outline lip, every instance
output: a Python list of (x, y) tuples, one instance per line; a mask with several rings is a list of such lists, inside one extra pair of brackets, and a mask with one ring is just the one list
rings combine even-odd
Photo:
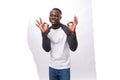
[(51, 22), (55, 22), (57, 20), (53, 20), (52, 18)]
[(51, 20), (51, 23), (56, 23), (56, 20)]

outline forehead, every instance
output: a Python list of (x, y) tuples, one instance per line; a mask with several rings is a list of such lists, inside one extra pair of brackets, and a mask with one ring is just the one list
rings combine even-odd
[(52, 14), (59, 14), (61, 13), (57, 10), (53, 10), (49, 13)]

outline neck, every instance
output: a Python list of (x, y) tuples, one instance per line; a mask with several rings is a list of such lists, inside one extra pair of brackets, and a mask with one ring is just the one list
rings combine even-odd
[(57, 24), (52, 25), (53, 30), (54, 29), (59, 29), (57, 28), (61, 27), (61, 23)]

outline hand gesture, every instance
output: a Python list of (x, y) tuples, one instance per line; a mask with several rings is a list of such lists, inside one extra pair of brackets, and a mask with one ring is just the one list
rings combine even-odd
[(69, 22), (67, 25), (67, 26), (72, 33), (75, 33), (75, 30), (78, 23), (78, 20), (76, 16), (74, 16), (74, 21)]
[(37, 22), (36, 25), (41, 31), (43, 34), (46, 30), (47, 31), (49, 25), (48, 24), (44, 22), (44, 24), (41, 19), (40, 17), (38, 22), (38, 20), (35, 21)]

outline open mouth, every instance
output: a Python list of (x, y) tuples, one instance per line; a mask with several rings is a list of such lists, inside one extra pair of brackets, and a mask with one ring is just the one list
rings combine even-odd
[(51, 20), (51, 23), (56, 23), (56, 20)]

